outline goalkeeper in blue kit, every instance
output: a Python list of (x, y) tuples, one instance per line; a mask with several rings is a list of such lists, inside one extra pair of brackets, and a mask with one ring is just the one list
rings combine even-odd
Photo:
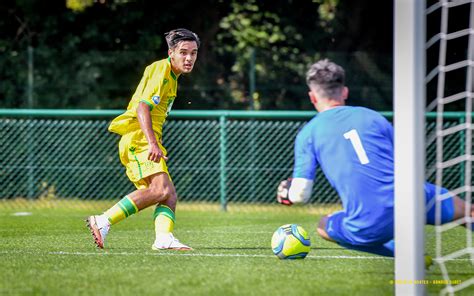
[[(318, 165), (332, 186), (337, 192), (342, 202), (342, 210), (323, 217), (320, 221), (316, 231), (324, 239), (335, 242), (346, 248), (387, 256), (394, 256), (394, 190), (393, 127), (382, 115), (368, 108), (344, 106), (349, 92), (345, 84), (345, 70), (336, 64), (326, 59), (313, 64), (307, 73), (307, 83), (309, 87), (309, 95), (311, 102), (319, 113), (298, 132), (294, 147), (295, 161), (292, 179), (282, 181), (278, 187), (277, 200), (284, 205), (307, 202), (311, 194)], [(465, 216), (465, 202), (457, 196), (452, 196), (442, 201), (441, 222), (446, 223)], [(429, 183), (424, 183), (426, 204), (435, 198), (437, 187)], [(435, 224), (435, 206), (427, 208), (426, 219), (428, 224)], [(448, 193), (448, 189), (440, 188), (442, 194)], [(474, 210), (473, 205), (470, 212), (472, 217)]]

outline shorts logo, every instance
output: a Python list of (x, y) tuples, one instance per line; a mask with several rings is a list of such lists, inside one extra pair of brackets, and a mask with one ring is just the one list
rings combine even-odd
[(334, 222), (330, 220), (329, 222), (328, 220), (327, 231), (328, 232), (332, 232), (333, 230), (332, 224), (334, 224), (331, 222)]
[(157, 106), (160, 102), (160, 96), (152, 96), (152, 100)]

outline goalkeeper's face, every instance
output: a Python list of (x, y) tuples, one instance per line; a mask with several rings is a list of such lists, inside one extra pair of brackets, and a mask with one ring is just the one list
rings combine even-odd
[(192, 71), (195, 62), (197, 58), (198, 48), (196, 41), (181, 41), (173, 48), (168, 51), (170, 57), (173, 70), (176, 73), (174, 74), (189, 73)]

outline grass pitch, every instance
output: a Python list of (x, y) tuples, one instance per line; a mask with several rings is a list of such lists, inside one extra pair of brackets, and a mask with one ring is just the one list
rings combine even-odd
[[(0, 209), (0, 252), (1, 264), (0, 295), (264, 295), (392, 295), (394, 291), (393, 280), (393, 259), (343, 249), (316, 236), (315, 224), (321, 215), (288, 209), (275, 211), (269, 210), (246, 212), (224, 212), (180, 209), (178, 204), (177, 221), (174, 234), (183, 242), (196, 249), (190, 252), (168, 251), (151, 251), (151, 245), (154, 239), (154, 234), (151, 210), (145, 210), (114, 226), (106, 240), (106, 250), (99, 250), (93, 245), (92, 238), (83, 220), (86, 216), (99, 212), (88, 210), (43, 209), (30, 211), (32, 216), (13, 216), (21, 210)], [(280, 260), (271, 252), (270, 241), (273, 233), (280, 225), (289, 223), (301, 224), (311, 235), (312, 249), (305, 260)], [(452, 280), (462, 281), (472, 277), (472, 267), (467, 259), (456, 263)], [(461, 228), (449, 238), (453, 248), (465, 245), (465, 235)], [(443, 280), (439, 269), (436, 265), (428, 273), (428, 280)], [(437, 294), (445, 285), (427, 284), (427, 291), (431, 294)], [(472, 286), (458, 295), (474, 295), (474, 287)]]

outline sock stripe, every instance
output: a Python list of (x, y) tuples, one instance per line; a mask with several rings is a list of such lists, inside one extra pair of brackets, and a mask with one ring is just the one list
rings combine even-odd
[(154, 215), (155, 220), (155, 231), (157, 235), (157, 238), (160, 233), (168, 233), (172, 232), (174, 227), (175, 215), (173, 211), (168, 207), (163, 205), (160, 205), (156, 207)]
[(122, 202), (124, 206), (127, 210), (129, 213), (129, 215), (134, 214), (139, 211), (138, 210), (138, 209), (134, 202), (127, 196), (122, 200)]
[(125, 215), (125, 217), (127, 217), (137, 212), (138, 210), (136, 206), (132, 200), (128, 197), (125, 197), (117, 204), (124, 213)]
[(133, 214), (137, 213), (138, 209), (132, 199), (131, 199), (127, 196), (125, 196), (118, 202), (112, 207), (105, 212), (104, 213), (104, 214), (112, 225), (119, 222)]
[(161, 215), (168, 217), (170, 220), (174, 221), (174, 216), (173, 218), (170, 214), (163, 212), (158, 215)]
[(175, 215), (173, 211), (168, 207), (164, 205), (159, 205), (161, 206), (156, 207), (154, 214), (154, 219), (156, 219), (159, 215), (163, 215), (167, 217), (174, 222), (175, 220)]
[(123, 202), (119, 202), (118, 205), (123, 212), (124, 212), (125, 216), (126, 217), (130, 216), (130, 215), (127, 210), (122, 203)]

